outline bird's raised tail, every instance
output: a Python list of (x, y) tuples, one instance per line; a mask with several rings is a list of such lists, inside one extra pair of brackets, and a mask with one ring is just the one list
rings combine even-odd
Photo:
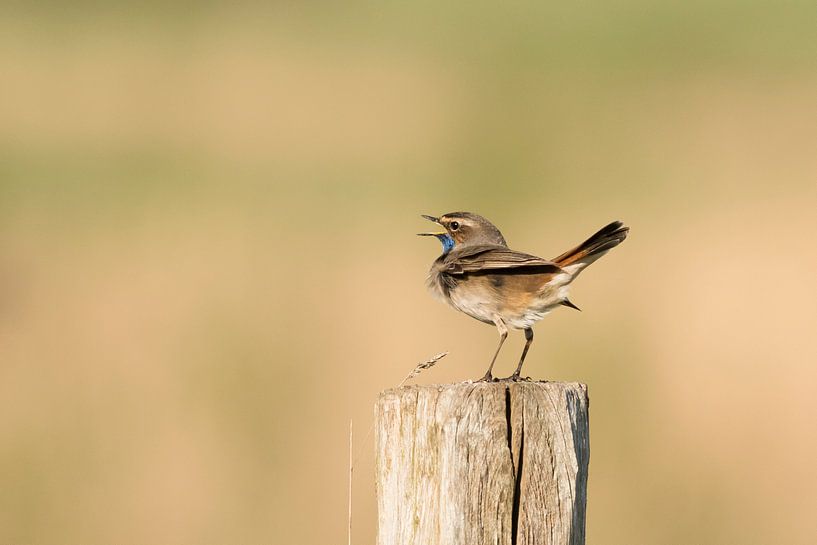
[(627, 236), (629, 228), (619, 221), (615, 221), (604, 227), (580, 245), (551, 260), (574, 277), (587, 266), (605, 254), (624, 240)]

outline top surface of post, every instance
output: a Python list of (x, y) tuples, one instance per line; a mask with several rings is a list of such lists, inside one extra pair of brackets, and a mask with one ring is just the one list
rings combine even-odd
[(538, 380), (521, 380), (517, 381), (503, 380), (490, 381), (469, 380), (465, 381), (452, 383), (420, 384), (411, 384), (385, 389), (380, 392), (379, 396), (400, 391), (407, 391), (429, 389), (443, 390), (474, 387), (488, 387), (507, 388), (516, 386), (535, 385), (560, 389), (566, 387), (580, 389), (586, 392), (587, 388), (586, 384), (578, 382), (567, 382)]

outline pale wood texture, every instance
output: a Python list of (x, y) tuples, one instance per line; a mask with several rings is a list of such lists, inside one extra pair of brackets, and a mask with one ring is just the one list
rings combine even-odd
[(378, 545), (584, 545), (587, 474), (589, 457), (587, 386), (575, 383), (528, 382), (466, 383), (432, 386), (409, 386), (381, 392), (375, 408), (378, 515)]

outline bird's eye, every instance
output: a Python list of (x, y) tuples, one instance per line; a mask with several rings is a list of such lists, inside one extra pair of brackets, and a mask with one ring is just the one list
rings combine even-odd
[(452, 231), (455, 231), (459, 229), (460, 225), (457, 221), (453, 221), (450, 223), (450, 227)]

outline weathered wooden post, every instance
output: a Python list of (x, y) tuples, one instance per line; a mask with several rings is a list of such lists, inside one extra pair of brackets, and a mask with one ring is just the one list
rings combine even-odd
[(587, 387), (577, 383), (525, 382), (465, 383), (429, 386), (408, 386), (381, 392), (375, 408), (378, 515), (378, 545), (584, 545), (587, 473), (589, 457)]

